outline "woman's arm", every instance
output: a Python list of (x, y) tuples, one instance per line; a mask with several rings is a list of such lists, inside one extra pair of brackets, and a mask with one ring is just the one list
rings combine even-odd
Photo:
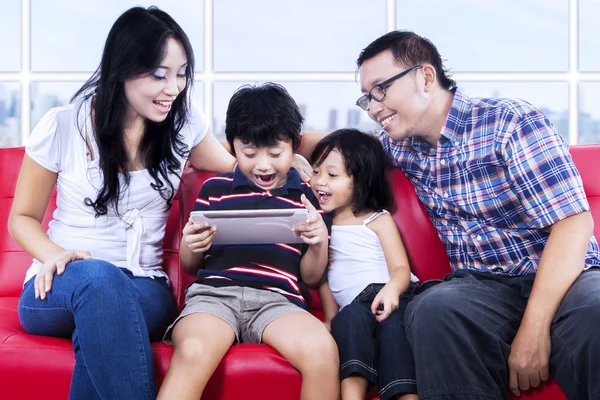
[(323, 138), (329, 134), (326, 132), (310, 131), (312, 132), (302, 132), (302, 139), (300, 147), (297, 152), (297, 153), (301, 155), (308, 160), (310, 160), (313, 151), (319, 141)]
[(233, 170), (235, 166), (236, 160), (219, 142), (215, 137), (210, 129), (209, 129), (204, 137), (197, 145), (192, 148), (189, 159), (192, 166), (196, 169), (205, 171), (222, 172), (229, 172)]
[(41, 166), (26, 154), (25, 154), (17, 182), (15, 192), (14, 199), (8, 221), (8, 229), (11, 236), (21, 248), (33, 257), (43, 263), (64, 250), (49, 239), (44, 230), (41, 223), (47, 208), (51, 194), (57, 180), (57, 174)]
[(61, 275), (69, 262), (79, 260), (92, 258), (88, 251), (80, 250), (66, 250), (49, 240), (41, 224), (44, 215), (53, 189), (57, 179), (57, 174), (41, 166), (25, 154), (17, 182), (14, 199), (8, 223), (9, 232), (15, 241), (29, 254), (42, 263), (36, 275), (34, 286), (36, 298), (45, 299), (46, 293), (51, 291), (54, 274)]
[[(323, 138), (329, 134), (327, 132), (311, 131), (302, 132), (302, 138), (300, 146), (297, 153), (303, 156), (306, 160), (310, 160), (313, 151), (319, 141)], [(220, 142), (223, 147), (231, 154), (231, 147), (226, 139)]]

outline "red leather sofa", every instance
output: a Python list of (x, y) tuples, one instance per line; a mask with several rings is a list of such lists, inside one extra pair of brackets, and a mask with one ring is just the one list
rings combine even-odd
[[(26, 270), (31, 262), (31, 257), (22, 251), (8, 234), (7, 223), (17, 178), (24, 152), (23, 148), (0, 149), (0, 388), (0, 399), (35, 399), (58, 400), (67, 399), (74, 358), (70, 340), (28, 335), (20, 325), (17, 313), (17, 304)], [(249, 400), (262, 399), (294, 400), (299, 399), (301, 376), (285, 359), (272, 349), (263, 345), (244, 344), (233, 346), (221, 363), (208, 385), (203, 399), (231, 400), (244, 398)], [(450, 271), (445, 251), (433, 227), (414, 193), (413, 187), (399, 170), (389, 171), (398, 207), (394, 217), (400, 229), (414, 270), (421, 280), (438, 279)], [(175, 298), (181, 307), (183, 298), (183, 290), (193, 280), (179, 268), (178, 251), (182, 221), (186, 221), (193, 201), (202, 183), (211, 173), (186, 170), (184, 174), (184, 184), (173, 204), (164, 241), (164, 267), (171, 279)], [(600, 180), (594, 167), (600, 155), (600, 145), (590, 146), (572, 146), (571, 152), (583, 178), (584, 185), (596, 220), (600, 217)], [(153, 343), (153, 351), (156, 381), (159, 386), (167, 369), (172, 352), (171, 347), (161, 343)], [(540, 388), (522, 395), (522, 399), (543, 400), (563, 400), (565, 396), (555, 382), (549, 382)], [(322, 316), (318, 294), (314, 293), (311, 310), (316, 316)], [(54, 196), (43, 221), (46, 225), (55, 206)], [(596, 235), (600, 234), (600, 222), (596, 226)]]

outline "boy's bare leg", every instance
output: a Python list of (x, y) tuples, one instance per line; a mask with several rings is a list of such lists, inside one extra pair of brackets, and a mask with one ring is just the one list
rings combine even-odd
[(274, 348), (302, 373), (301, 400), (338, 400), (340, 395), (339, 368), (339, 357), (337, 347), (334, 340), (325, 327), (323, 323), (310, 314), (303, 312), (294, 312), (281, 316), (269, 324), (264, 331), (262, 339), (264, 343)]
[(225, 322), (219, 318), (205, 313), (195, 313), (182, 318), (175, 326), (172, 333), (174, 352), (166, 375), (159, 392), (157, 400), (166, 400), (170, 399), (177, 400), (199, 400), (206, 385), (220, 362), (235, 340), (234, 330)]
[(364, 400), (367, 393), (368, 387), (368, 381), (363, 376), (357, 375), (352, 375), (342, 380), (341, 385), (341, 392), (342, 400)]

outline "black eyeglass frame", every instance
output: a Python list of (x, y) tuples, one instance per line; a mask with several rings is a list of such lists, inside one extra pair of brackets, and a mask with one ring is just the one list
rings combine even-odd
[[(374, 86), (370, 89), (369, 93), (362, 96), (357, 100), (355, 104), (363, 110), (368, 112), (371, 99), (379, 102), (383, 101), (386, 95), (386, 87), (389, 87), (393, 82), (402, 77), (406, 75), (412, 71), (417, 69), (422, 68), (422, 65), (416, 65)], [(379, 98), (375, 97), (372, 92), (375, 88), (379, 88), (384, 95)]]

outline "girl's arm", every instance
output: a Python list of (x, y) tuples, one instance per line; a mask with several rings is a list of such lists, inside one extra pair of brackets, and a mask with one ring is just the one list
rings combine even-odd
[(328, 229), (322, 217), (318, 212), (315, 207), (307, 198), (305, 194), (302, 194), (301, 200), (309, 213), (309, 217), (306, 223), (295, 227), (294, 229), (300, 236), (305, 243), (309, 245), (308, 249), (302, 257), (300, 264), (300, 275), (303, 281), (309, 286), (317, 286), (322, 279), (324, 273), (328, 263)]
[(330, 331), (330, 323), (333, 318), (339, 311), (339, 307), (334, 298), (331, 291), (325, 273), (325, 278), (321, 284), (319, 288), (319, 292), (323, 309), (324, 315), (324, 323)]
[(215, 137), (209, 127), (205, 136), (197, 145), (192, 148), (189, 159), (192, 166), (196, 169), (205, 171), (222, 172), (229, 172), (233, 170), (235, 166), (236, 160), (219, 142)]
[[(398, 308), (400, 295), (405, 291), (410, 283), (411, 276), (408, 259), (402, 240), (396, 225), (391, 215), (385, 213), (376, 218), (375, 220), (368, 224), (368, 228), (372, 229), (378, 236), (384, 253), (390, 277), (390, 280), (378, 294), (372, 304), (372, 312), (377, 316), (377, 320), (380, 322), (387, 318), (390, 314)], [(383, 305), (383, 310), (379, 310), (380, 305)]]

